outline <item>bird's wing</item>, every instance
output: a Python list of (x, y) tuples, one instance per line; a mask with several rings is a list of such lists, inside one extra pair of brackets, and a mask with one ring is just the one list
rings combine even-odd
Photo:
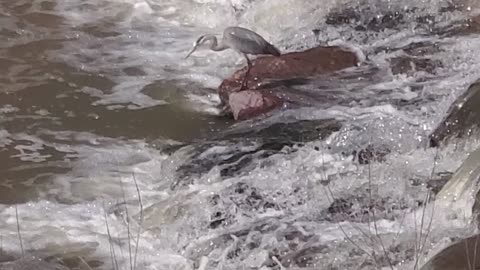
[(250, 54), (261, 54), (266, 53), (266, 49), (269, 44), (265, 39), (256, 33), (247, 29), (238, 27), (230, 27), (225, 29), (224, 34), (224, 42), (228, 43), (230, 47), (240, 52)]

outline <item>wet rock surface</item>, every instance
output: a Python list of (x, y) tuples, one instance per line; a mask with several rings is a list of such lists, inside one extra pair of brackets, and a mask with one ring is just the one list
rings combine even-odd
[(427, 188), (433, 192), (434, 194), (438, 194), (446, 183), (452, 178), (453, 174), (452, 172), (443, 172), (436, 174), (436, 175), (427, 181)]
[(209, 229), (215, 229), (220, 227), (224, 228), (236, 223), (239, 219), (246, 218), (251, 218), (251, 213), (263, 214), (269, 211), (289, 209), (301, 205), (305, 205), (306, 199), (301, 197), (304, 192), (301, 187), (294, 187), (288, 191), (278, 191), (272, 194), (266, 193), (252, 185), (244, 182), (239, 182), (218, 194), (212, 195), (209, 201), (214, 210), (210, 218)]
[(358, 150), (354, 150), (352, 153), (360, 165), (369, 164), (373, 162), (384, 162), (386, 157), (391, 151), (386, 145), (375, 146), (373, 145), (368, 145), (368, 146), (362, 149)]
[(367, 10), (360, 11), (351, 8), (347, 8), (342, 10), (330, 12), (327, 16), (325, 22), (328, 25), (333, 25), (337, 26), (342, 25), (354, 25), (356, 30), (361, 31), (380, 31), (386, 29), (391, 29), (396, 27), (405, 22), (404, 19), (404, 13), (408, 13), (410, 11), (390, 11), (383, 14), (376, 14), (376, 16), (362, 17), (361, 13), (368, 12)]
[(474, 216), (476, 220), (477, 228), (480, 228), (480, 192), (477, 192), (476, 196), (475, 197), (475, 201), (472, 207), (472, 211), (473, 215)]
[(237, 92), (230, 94), (229, 99), (229, 105), (232, 112), (235, 120), (243, 120), (255, 117), (281, 106), (284, 102), (282, 99), (275, 95), (270, 93), (256, 90), (246, 90), (244, 91)]
[(452, 177), (453, 173), (447, 172), (435, 173), (431, 178), (426, 180), (417, 178), (410, 179), (409, 184), (412, 188), (416, 187), (418, 188), (426, 184), (426, 190), (422, 193), (426, 194), (413, 202), (408, 202), (402, 198), (384, 197), (379, 197), (375, 186), (364, 186), (352, 192), (352, 195), (344, 197), (336, 197), (328, 208), (322, 211), (321, 217), (327, 221), (338, 222), (348, 221), (359, 222), (367, 222), (373, 218), (375, 212), (378, 218), (392, 220), (413, 208), (424, 207), (427, 190), (432, 192), (437, 195), (443, 187)]
[(394, 220), (396, 216), (400, 215), (409, 208), (408, 202), (403, 202), (398, 198), (378, 197), (376, 191), (369, 189), (375, 189), (376, 186), (359, 188), (352, 196), (335, 198), (331, 204), (327, 209), (323, 210), (320, 216), (322, 220), (333, 222), (342, 222), (346, 221), (353, 222), (367, 222), (375, 217), (383, 219)]
[(435, 255), (432, 259), (423, 266), (420, 270), (448, 270), (471, 269), (478, 269), (480, 266), (480, 260), (478, 259), (476, 254), (480, 254), (480, 235), (475, 235), (468, 238), (455, 241), (455, 242)]
[[(171, 187), (173, 189), (192, 183), (196, 177), (209, 172), (213, 167), (220, 167), (220, 177), (230, 177), (248, 172), (249, 168), (253, 168), (259, 161), (276, 154), (286, 154), (294, 152), (305, 143), (313, 140), (322, 139), (341, 128), (341, 122), (331, 119), (310, 121), (306, 120), (288, 123), (276, 123), (269, 126), (256, 129), (245, 129), (235, 130), (221, 134), (211, 142), (203, 142), (188, 146), (188, 159), (182, 162), (176, 170), (179, 180), (173, 183)], [(220, 151), (209, 151), (215, 146), (219, 146)], [(177, 151), (181, 152), (183, 147), (178, 147)], [(172, 155), (177, 154), (172, 151)]]
[(394, 30), (405, 26), (413, 18), (419, 24), (416, 26), (432, 30), (435, 25), (436, 19), (435, 17), (440, 13), (452, 12), (460, 8), (459, 7), (450, 3), (446, 3), (442, 8), (441, 6), (437, 13), (419, 15), (415, 16), (416, 8), (394, 8), (394, 7), (379, 13), (377, 9), (372, 8), (372, 6), (364, 7), (361, 9), (355, 9), (349, 8), (331, 11), (326, 17), (325, 24), (335, 26), (343, 26), (350, 27), (357, 31), (362, 32), (372, 31), (373, 32), (379, 32), (387, 30)]
[(473, 34), (478, 34), (480, 31), (480, 16), (476, 16), (463, 20), (458, 21), (456, 24), (453, 24), (448, 26), (435, 28), (434, 32), (438, 34), (446, 37), (455, 36), (461, 36)]
[(473, 135), (479, 127), (480, 123), (480, 80), (471, 85), (465, 93), (459, 97), (457, 99), (451, 106), (445, 118), (430, 135), (430, 145), (433, 147), (448, 143), (452, 138), (464, 138)]
[(325, 23), (329, 25), (342, 25), (354, 23), (361, 20), (361, 16), (358, 11), (352, 8), (346, 8), (346, 9), (339, 11), (335, 11), (328, 14), (326, 18)]
[[(361, 248), (351, 247), (349, 241), (329, 241), (322, 238), (322, 233), (310, 231), (315, 227), (315, 222), (303, 221), (292, 221), (280, 224), (278, 218), (270, 217), (261, 219), (251, 224), (249, 228), (235, 229), (209, 239), (191, 243), (186, 249), (188, 258), (198, 262), (202, 256), (221, 255), (222, 264), (237, 266), (234, 261), (241, 261), (274, 269), (283, 269), (287, 267), (291, 269), (375, 269), (381, 266), (388, 266), (388, 262), (381, 250), (377, 250), (377, 261), (363, 258), (364, 252)], [(348, 250), (348, 260), (342, 256), (338, 259), (333, 259), (330, 254), (334, 250)], [(406, 249), (398, 244), (391, 247), (388, 252), (402, 256), (409, 256), (410, 250), (400, 255), (399, 249)], [(209, 260), (208, 264), (211, 268), (218, 267), (220, 260)], [(352, 237), (351, 240), (357, 243), (361, 243), (369, 240), (358, 237)]]
[[(269, 80), (281, 80), (297, 78), (306, 78), (311, 76), (334, 72), (349, 67), (354, 66), (359, 62), (355, 54), (339, 47), (317, 47), (303, 51), (287, 53), (278, 57), (270, 56), (259, 57), (252, 61), (252, 66), (247, 84), (248, 89), (253, 89), (266, 88)], [(230, 94), (234, 92), (238, 91), (245, 74), (247, 66), (235, 72), (230, 78), (223, 81), (219, 88), (219, 94), (223, 102), (227, 103)]]
[(391, 59), (391, 66), (393, 74), (398, 74), (405, 73), (411, 75), (419, 71), (424, 71), (430, 73), (434, 73), (437, 68), (442, 66), (441, 61), (437, 60), (432, 60), (427, 58), (415, 57), (404, 56), (402, 57), (398, 57)]
[(48, 262), (38, 258), (34, 257), (27, 256), (27, 257), (16, 260), (10, 262), (0, 263), (0, 269), (5, 270), (67, 270), (70, 269), (57, 262)]
[(222, 103), (227, 105), (233, 113), (234, 119), (239, 120), (251, 118), (279, 107), (285, 102), (292, 102), (288, 92), (282, 88), (287, 87), (294, 80), (304, 79), (313, 76), (330, 73), (354, 66), (359, 62), (356, 55), (339, 47), (317, 47), (303, 51), (287, 53), (277, 57), (267, 56), (258, 58), (252, 61), (252, 66), (247, 84), (248, 91), (240, 91), (241, 83), (246, 73), (247, 67), (241, 69), (236, 72), (229, 78), (223, 81), (218, 90), (219, 95)]

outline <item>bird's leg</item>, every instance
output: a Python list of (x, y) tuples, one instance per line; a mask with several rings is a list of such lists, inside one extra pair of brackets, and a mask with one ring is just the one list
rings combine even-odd
[(241, 85), (240, 91), (243, 90), (247, 89), (248, 75), (249, 77), (250, 70), (252, 66), (250, 60), (246, 54), (244, 54), (245, 58), (246, 58), (248, 67)]

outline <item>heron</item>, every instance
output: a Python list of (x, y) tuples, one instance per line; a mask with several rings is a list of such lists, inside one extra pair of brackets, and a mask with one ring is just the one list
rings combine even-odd
[(260, 35), (248, 29), (234, 26), (236, 27), (228, 27), (224, 30), (222, 39), (218, 43), (217, 37), (213, 35), (202, 35), (194, 42), (192, 50), (186, 55), (185, 60), (199, 47), (205, 43), (210, 42), (209, 49), (213, 51), (222, 51), (230, 48), (239, 53), (244, 55), (246, 59), (248, 67), (239, 90), (243, 90), (247, 88), (247, 84), (248, 78), (252, 64), (247, 54), (254, 55), (267, 55), (280, 56), (281, 54), (279, 50), (273, 45), (268, 42)]

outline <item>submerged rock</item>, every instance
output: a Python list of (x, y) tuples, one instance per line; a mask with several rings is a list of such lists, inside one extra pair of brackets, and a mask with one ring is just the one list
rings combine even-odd
[(198, 179), (202, 175), (217, 167), (222, 178), (227, 178), (249, 172), (254, 166), (258, 166), (262, 160), (276, 154), (287, 154), (296, 151), (295, 145), (324, 138), (328, 136), (333, 132), (340, 130), (342, 124), (338, 121), (333, 119), (323, 119), (311, 121), (306, 120), (287, 123), (276, 123), (269, 126), (256, 129), (247, 129), (233, 130), (219, 134), (216, 138), (212, 138), (213, 142), (205, 142), (196, 144), (179, 149), (173, 153), (171, 158), (175, 159), (177, 154), (186, 156), (181, 158), (182, 163), (176, 167), (175, 172), (178, 176), (176, 182), (170, 184), (172, 189), (191, 184), (194, 179)]
[(356, 21), (360, 21), (361, 19), (361, 15), (358, 11), (353, 8), (347, 8), (345, 9), (340, 11), (336, 11), (329, 13), (326, 17), (325, 23), (329, 25), (340, 25), (351, 24)]
[(376, 146), (372, 145), (368, 145), (368, 146), (364, 148), (359, 150), (358, 152), (354, 149), (353, 154), (358, 160), (359, 164), (369, 164), (372, 162), (383, 162), (387, 159), (385, 157), (392, 151), (385, 145)]
[(430, 144), (432, 147), (436, 147), (446, 143), (453, 138), (459, 138), (471, 136), (480, 125), (480, 81), (477, 81), (469, 87), (470, 88), (452, 104), (447, 114), (447, 115), (430, 136)]
[(409, 74), (413, 74), (414, 72), (423, 71), (430, 73), (434, 73), (434, 72), (438, 67), (442, 67), (441, 61), (437, 60), (433, 60), (426, 58), (404, 56), (398, 57), (391, 59), (391, 68), (393, 74), (399, 74), (404, 73)]
[(403, 13), (404, 12), (396, 11), (390, 11), (383, 15), (384, 16), (374, 17), (368, 22), (367, 27), (368, 30), (379, 31), (381, 31), (385, 29), (392, 29), (398, 27), (400, 24), (405, 23), (404, 18), (405, 17)]
[(234, 115), (236, 119), (244, 119), (251, 118), (282, 105), (282, 100), (288, 100), (288, 94), (281, 98), (277, 95), (265, 94), (262, 92), (268, 89), (275, 93), (273, 88), (281, 86), (280, 81), (298, 78), (305, 78), (317, 75), (329, 73), (341, 70), (350, 67), (355, 66), (359, 61), (354, 53), (345, 50), (339, 47), (317, 47), (304, 51), (287, 53), (277, 57), (266, 56), (257, 58), (252, 62), (252, 66), (247, 84), (249, 92), (239, 94), (240, 86), (246, 72), (247, 67), (242, 68), (236, 72), (229, 78), (223, 81), (218, 90), (221, 101), (234, 111)]
[(5, 270), (68, 270), (68, 268), (58, 263), (47, 262), (41, 259), (35, 257), (27, 256), (27, 257), (19, 259), (15, 261), (7, 262), (0, 264), (0, 269)]
[(434, 33), (439, 35), (448, 37), (453, 36), (463, 36), (473, 34), (478, 34), (480, 31), (480, 16), (475, 16), (470, 18), (462, 20), (459, 21), (454, 24), (444, 26), (434, 29)]

